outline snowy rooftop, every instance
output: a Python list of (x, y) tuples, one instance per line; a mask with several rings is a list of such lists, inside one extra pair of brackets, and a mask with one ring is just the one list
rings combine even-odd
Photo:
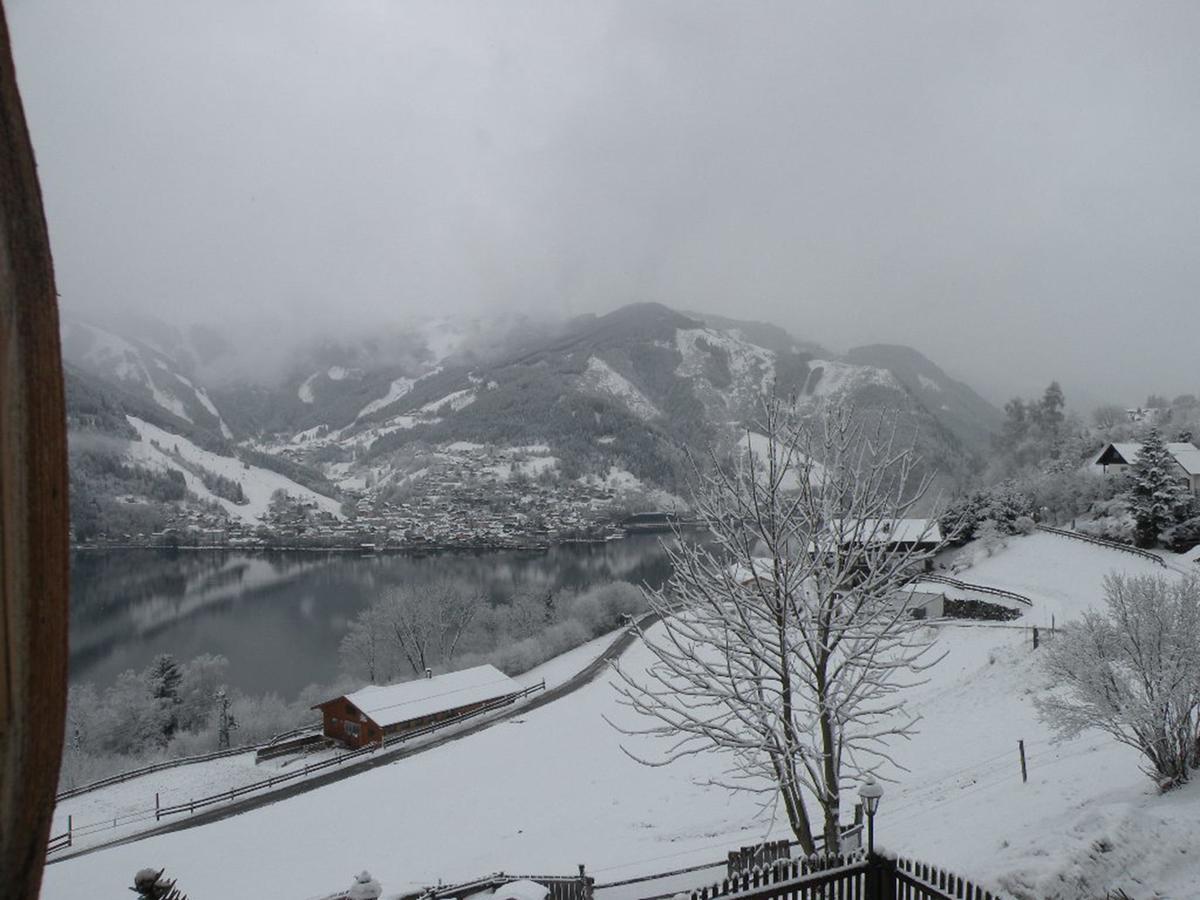
[(368, 686), (345, 696), (358, 709), (367, 714), (381, 727), (385, 727), (436, 713), (498, 698), (521, 690), (521, 686), (490, 664), (441, 675), (385, 686)]
[[(1183, 469), (1190, 475), (1200, 474), (1200, 449), (1190, 442), (1168, 442), (1164, 445), (1168, 451)], [(1128, 464), (1133, 464), (1143, 448), (1142, 442), (1115, 442), (1102, 448), (1093, 460), (1093, 464), (1098, 465), (1100, 460), (1111, 446)]]

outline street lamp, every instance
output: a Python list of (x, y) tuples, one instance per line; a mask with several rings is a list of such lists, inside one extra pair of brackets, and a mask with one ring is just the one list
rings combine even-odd
[(870, 774), (859, 789), (859, 796), (868, 820), (868, 856), (874, 856), (873, 834), (874, 817), (878, 808), (881, 798), (884, 792), (882, 787)]

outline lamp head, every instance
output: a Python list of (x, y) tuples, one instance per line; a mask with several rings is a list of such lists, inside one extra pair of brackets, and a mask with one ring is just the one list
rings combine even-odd
[(880, 800), (884, 793), (883, 788), (872, 776), (868, 776), (859, 789), (859, 796), (863, 804), (864, 810), (868, 816), (874, 816), (878, 808)]

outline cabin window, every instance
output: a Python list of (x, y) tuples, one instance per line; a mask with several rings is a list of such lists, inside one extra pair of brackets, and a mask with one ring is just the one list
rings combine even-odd
[(350, 736), (356, 738), (360, 736), (360, 727), (357, 723), (349, 722), (347, 721), (344, 725), (344, 731)]

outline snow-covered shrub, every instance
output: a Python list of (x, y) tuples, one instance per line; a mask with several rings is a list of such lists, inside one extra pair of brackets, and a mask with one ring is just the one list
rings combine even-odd
[(1034, 700), (1043, 718), (1063, 736), (1072, 736), (1088, 729), (1099, 729), (1140, 752), (1146, 762), (1143, 768), (1164, 790), (1189, 780), (1191, 770), (1200, 764), (1200, 653), (1200, 575), (1177, 580), (1163, 576), (1128, 576), (1113, 573), (1105, 578), (1106, 612), (1089, 611), (1065, 629), (1045, 650), (1044, 664), (1058, 689)]
[(624, 616), (645, 611), (646, 603), (641, 591), (632, 585), (624, 582), (616, 582), (592, 589), (574, 599), (569, 608), (569, 617), (584, 624), (593, 636), (605, 633), (619, 626)]
[(940, 529), (950, 542), (961, 545), (975, 537), (977, 529), (986, 521), (992, 521), (1002, 533), (1011, 534), (1016, 531), (1014, 523), (1021, 517), (1032, 517), (1035, 508), (1031, 496), (1010, 483), (1006, 483), (974, 491), (954, 501), (938, 519)]
[(1093, 508), (1092, 519), (1077, 521), (1075, 528), (1082, 533), (1122, 543), (1133, 544), (1136, 523), (1125, 498), (1117, 497), (1096, 504)]
[(1027, 535), (1031, 534), (1036, 530), (1036, 525), (1031, 516), (1019, 516), (1013, 523), (1014, 532), (1018, 534)]
[(974, 546), (976, 563), (985, 558), (990, 557), (997, 551), (1006, 545), (1005, 534), (994, 520), (988, 519), (980, 523), (975, 530), (975, 539)]
[(1185, 553), (1200, 543), (1200, 515), (1188, 519), (1167, 529), (1162, 534), (1163, 543), (1175, 553)]

